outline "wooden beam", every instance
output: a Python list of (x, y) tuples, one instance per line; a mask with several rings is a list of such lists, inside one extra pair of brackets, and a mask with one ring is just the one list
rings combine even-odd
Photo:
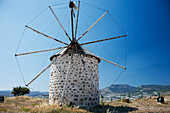
[(50, 5), (49, 7), (52, 12), (54, 16), (58, 22), (60, 26), (63, 30), (66, 35), (70, 41), (71, 41), (71, 40), (68, 34), (64, 28), (61, 23), (52, 9)]
[(73, 11), (74, 11), (72, 7), (71, 9), (71, 21), (72, 33), (72, 40), (74, 40), (74, 29), (73, 16)]
[(93, 54), (93, 56), (94, 56), (105, 61), (117, 66), (124, 69), (125, 71), (126, 69), (127, 68), (122, 66), (112, 62), (101, 57), (97, 56)]
[(44, 52), (56, 50), (60, 49), (67, 48), (67, 46), (63, 47), (60, 47), (52, 49), (43, 50), (31, 52), (23, 53), (19, 54), (15, 54), (15, 56), (19, 56), (31, 54)]
[(119, 36), (110, 38), (99, 40), (90, 42), (79, 44), (82, 45), (90, 44), (94, 43), (104, 41), (115, 39), (125, 37), (128, 35), (121, 35), (123, 36)]
[(80, 40), (93, 26), (94, 28), (94, 25), (98, 23), (108, 12), (107, 10), (94, 24), (81, 35), (76, 41)]
[(25, 85), (28, 86), (34, 81), (44, 72), (55, 62), (55, 60), (52, 62), (44, 69), (32, 80), (27, 84)]
[(45, 34), (34, 29), (26, 25), (25, 27), (29, 28), (30, 30), (34, 30), (33, 31), (46, 37), (54, 40), (63, 44), (68, 45), (68, 44), (59, 40), (49, 36)]
[(77, 32), (78, 24), (79, 14), (80, 2), (81, 1), (78, 1), (78, 5), (77, 18), (76, 22), (75, 35), (75, 39), (76, 41)]

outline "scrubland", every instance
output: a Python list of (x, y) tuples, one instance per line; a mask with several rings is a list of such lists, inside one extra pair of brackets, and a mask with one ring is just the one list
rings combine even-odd
[(10, 112), (12, 113), (16, 112), (16, 113), (20, 112), (24, 113), (22, 112), (43, 113), (115, 113), (130, 112), (135, 113), (137, 112), (142, 113), (155, 112), (153, 113), (166, 112), (170, 112), (170, 95), (166, 95), (165, 98), (165, 104), (158, 104), (156, 101), (156, 99), (149, 99), (147, 98), (143, 100), (139, 99), (131, 101), (129, 102), (131, 103), (122, 102), (120, 99), (119, 101), (107, 102), (100, 103), (100, 105), (94, 108), (85, 109), (83, 108), (80, 109), (72, 107), (67, 106), (61, 107), (56, 106), (58, 105), (49, 105), (48, 103), (48, 99), (33, 98), (31, 97), (26, 96), (10, 97), (5, 98), (5, 99), (4, 103), (0, 103), (0, 113), (6, 112)]

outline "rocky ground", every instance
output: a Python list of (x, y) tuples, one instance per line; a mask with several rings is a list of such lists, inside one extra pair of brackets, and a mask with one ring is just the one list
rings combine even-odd
[(5, 112), (38, 112), (64, 113), (117, 113), (128, 112), (137, 113), (135, 112), (143, 113), (152, 112), (157, 113), (162, 112), (166, 113), (170, 112), (170, 95), (166, 95), (165, 98), (165, 104), (159, 104), (156, 102), (156, 98), (148, 99), (150, 98), (144, 98), (144, 100), (139, 99), (137, 100), (132, 101), (129, 103), (123, 102), (119, 100), (120, 101), (116, 101), (104, 103), (100, 103), (101, 105), (95, 108), (87, 109), (78, 109), (66, 106), (61, 108), (62, 107), (52, 106), (48, 105), (48, 99), (46, 99), (32, 98), (27, 96), (13, 97), (5, 98), (5, 99), (4, 103), (0, 103), (0, 113)]
[[(166, 103), (162, 104), (157, 103), (157, 99), (155, 98), (150, 99), (148, 98), (142, 99), (144, 100), (139, 99), (129, 102), (131, 103), (126, 103), (121, 101), (117, 101), (111, 102), (108, 104), (111, 106), (115, 106), (115, 107), (117, 106), (128, 107), (132, 109), (127, 112), (143, 112), (141, 113), (153, 112), (158, 113), (156, 112), (160, 113), (158, 112), (170, 113), (170, 96), (164, 96), (165, 100), (165, 102)], [(114, 110), (115, 112), (117, 111), (115, 110)]]

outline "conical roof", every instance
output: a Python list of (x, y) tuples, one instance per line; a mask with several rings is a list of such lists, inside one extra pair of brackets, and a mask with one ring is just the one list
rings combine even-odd
[(59, 51), (54, 55), (50, 57), (51, 62), (55, 56), (56, 57), (60, 55), (67, 54), (68, 54), (72, 53), (72, 50), (73, 50), (73, 54), (77, 54), (77, 51), (81, 54), (83, 54), (89, 56), (95, 57), (98, 61), (100, 63), (101, 60), (95, 56), (92, 52), (83, 46), (77, 46), (77, 50), (78, 51), (74, 50), (71, 48), (73, 47), (65, 48)]

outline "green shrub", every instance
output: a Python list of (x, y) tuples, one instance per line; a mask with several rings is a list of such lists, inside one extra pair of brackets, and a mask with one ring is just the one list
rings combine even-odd
[(34, 106), (39, 105), (37, 104), (33, 103), (35, 104), (31, 104)]
[(29, 94), (30, 90), (28, 88), (19, 86), (20, 87), (14, 87), (12, 92), (10, 93), (13, 94), (15, 95), (13, 96), (19, 96), (27, 94)]
[(4, 112), (7, 111), (7, 108), (0, 108), (0, 111)]
[(29, 112), (31, 110), (28, 108), (22, 108), (18, 111), (22, 111)]

